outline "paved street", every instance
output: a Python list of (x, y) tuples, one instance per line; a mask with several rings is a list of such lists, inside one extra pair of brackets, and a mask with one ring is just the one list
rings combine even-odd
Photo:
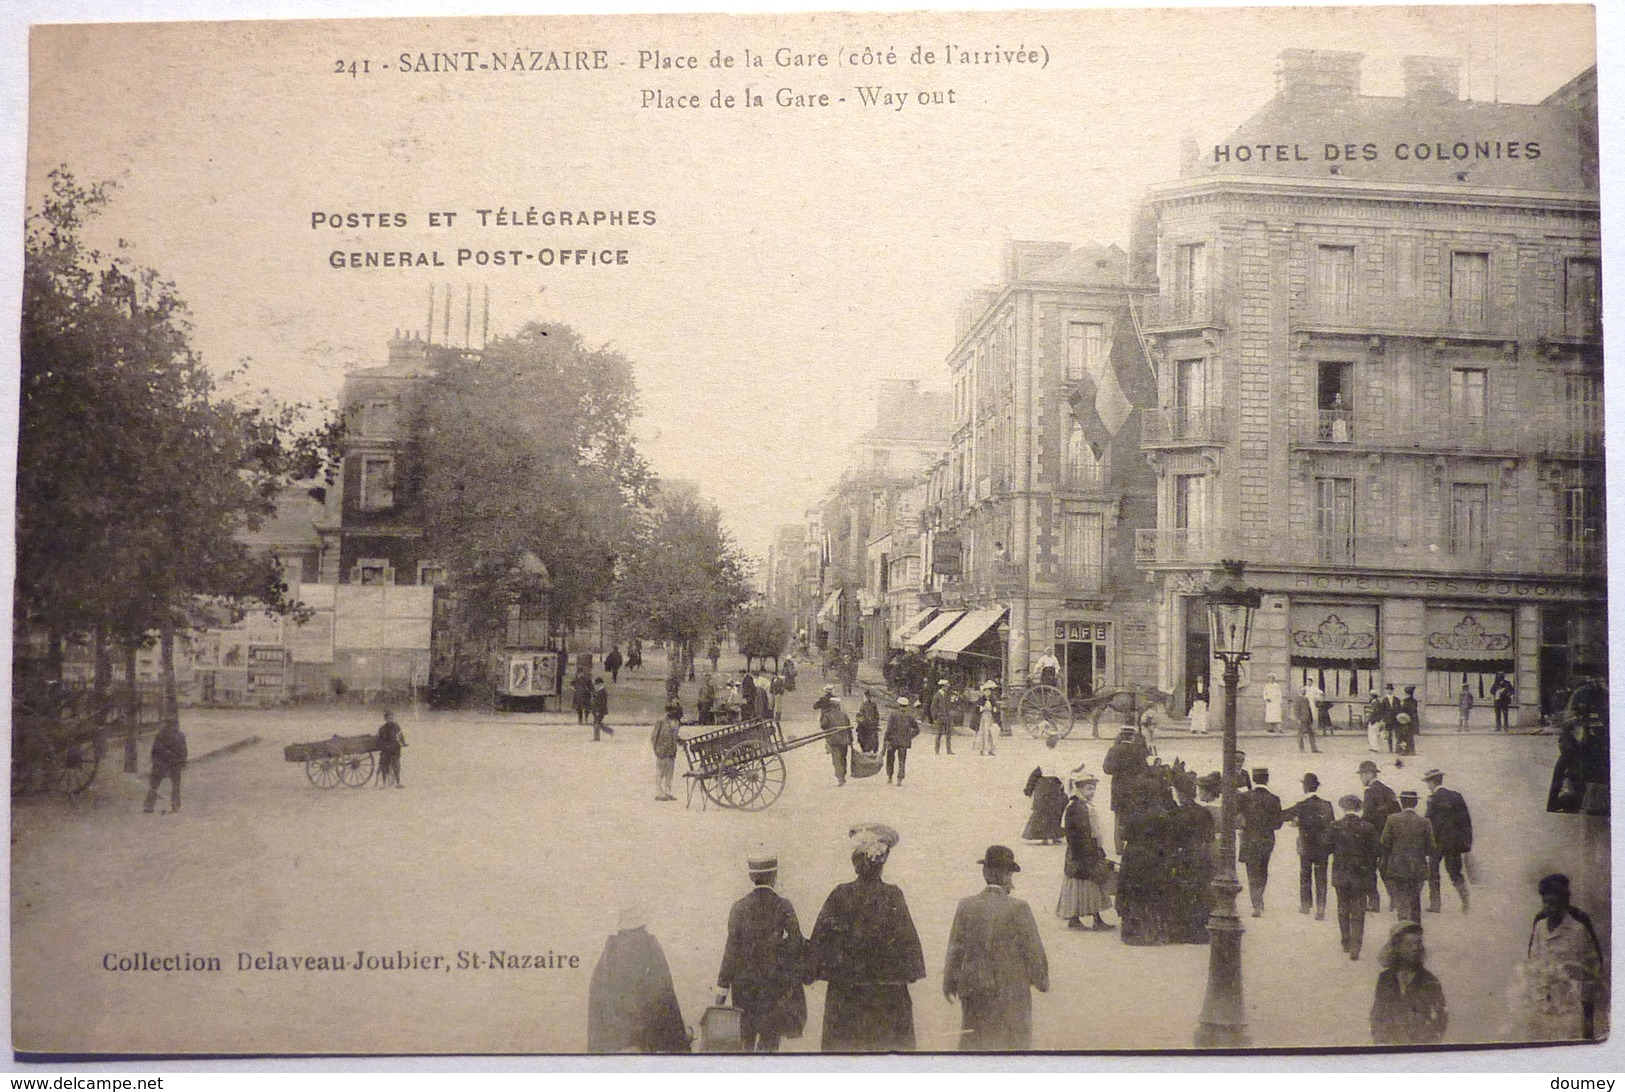
[[(319, 789), (281, 755), (284, 744), (375, 729), (376, 710), (319, 707), (261, 712), (202, 710), (182, 714), (194, 756), (256, 734), (260, 743), (189, 767), (182, 813), (142, 815), (143, 783), (107, 768), (90, 793), (77, 799), (26, 798), (13, 809), (13, 1039), (23, 1050), (228, 1051), (240, 1041), (304, 1051), (560, 1052), (584, 1049), (587, 983), (625, 888), (640, 891), (670, 962), (686, 1021), (697, 1026), (718, 967), (728, 904), (747, 888), (741, 860), (759, 842), (778, 849), (782, 884), (809, 932), (826, 893), (851, 876), (845, 830), (853, 820), (884, 820), (903, 832), (885, 875), (906, 892), (932, 973), (912, 990), (921, 1048), (951, 1049), (959, 1013), (940, 996), (940, 969), (955, 901), (981, 887), (976, 860), (989, 842), (1013, 844), (1023, 866), (1015, 892), (1033, 902), (1052, 966), (1053, 990), (1034, 1004), (1037, 1049), (1181, 1048), (1189, 1045), (1204, 991), (1206, 947), (1126, 948), (1115, 934), (1069, 933), (1053, 915), (1063, 850), (1019, 843), (1029, 806), (1020, 789), (1035, 763), (1060, 773), (1082, 762), (1098, 771), (1108, 741), (1070, 739), (1053, 751), (1028, 738), (1002, 739), (997, 757), (977, 757), (962, 733), (953, 757), (933, 755), (929, 732), (917, 739), (905, 788), (878, 777), (837, 788), (821, 743), (790, 753), (785, 796), (765, 813), (743, 813), (655, 802), (647, 725), (624, 724), (612, 740), (596, 744), (572, 716), (406, 712), (403, 789)], [(1483, 1042), (1504, 1036), (1504, 991), (1527, 938), (1538, 876), (1561, 869), (1575, 878), (1575, 900), (1608, 936), (1607, 842), (1604, 822), (1543, 812), (1552, 737), (1425, 735), (1417, 757), (1384, 777), (1394, 788), (1418, 787), (1424, 769), (1438, 764), (1472, 805), (1484, 879), (1465, 918), (1446, 887), (1446, 914), (1426, 916), (1428, 957), (1450, 1000), (1450, 1042)], [(1335, 923), (1298, 915), (1292, 830), (1280, 834), (1266, 918), (1245, 921), (1245, 980), (1255, 1046), (1364, 1045), (1380, 941), (1356, 964), (1340, 953)], [(1320, 756), (1299, 755), (1292, 738), (1248, 737), (1248, 764), (1271, 766), (1273, 787), (1290, 805), (1303, 771), (1317, 771), (1327, 799), (1355, 789), (1365, 740), (1339, 733)], [(444, 958), (436, 970), (238, 971), (239, 953), (356, 958), (357, 953)], [(105, 955), (218, 956), (222, 972), (108, 972)], [(457, 970), (457, 954), (495, 951), (579, 959), (564, 969)], [(1218, 767), (1219, 738), (1158, 738), (1162, 760), (1182, 757), (1199, 772)], [(806, 670), (784, 725), (787, 737), (813, 732), (817, 671)], [(645, 707), (661, 673), (647, 670), (611, 708)], [(788, 1049), (817, 1049), (823, 985), (809, 989), (810, 1029)], [(1368, 937), (1385, 935), (1391, 915), (1368, 924)]]

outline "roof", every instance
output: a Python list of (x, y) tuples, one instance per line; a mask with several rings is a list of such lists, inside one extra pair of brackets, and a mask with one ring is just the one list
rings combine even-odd
[(1326, 179), (1334, 176), (1352, 180), (1405, 183), (1464, 184), (1475, 187), (1566, 193), (1595, 193), (1596, 149), (1587, 134), (1588, 121), (1583, 110), (1562, 101), (1546, 104), (1514, 104), (1420, 96), (1388, 97), (1318, 92), (1279, 93), (1227, 137), (1200, 150), (1200, 157), (1186, 178), (1214, 175)]
[(1120, 287), (1125, 283), (1127, 271), (1127, 254), (1116, 245), (1101, 246), (1085, 245), (1074, 249), (1062, 257), (1031, 271), (1024, 271), (1021, 281), (1056, 282), (1084, 286)]

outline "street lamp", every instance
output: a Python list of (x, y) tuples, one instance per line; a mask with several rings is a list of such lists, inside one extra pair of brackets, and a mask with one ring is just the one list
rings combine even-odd
[(1241, 967), (1241, 936), (1244, 931), (1235, 905), (1241, 886), (1236, 875), (1237, 776), (1239, 764), (1237, 746), (1237, 693), (1241, 663), (1249, 658), (1250, 632), (1254, 614), (1262, 602), (1260, 593), (1243, 582), (1244, 562), (1236, 560), (1220, 561), (1222, 569), (1208, 584), (1207, 603), (1212, 654), (1223, 662), (1224, 705), (1222, 789), (1219, 864), (1212, 886), (1212, 908), (1209, 921), (1210, 959), (1206, 995), (1194, 1044), (1200, 1048), (1241, 1048), (1248, 1045)]
[(1012, 732), (1003, 703), (1010, 690), (1009, 663), (1009, 640), (1011, 628), (1007, 619), (1001, 619), (997, 629), (1000, 651), (1001, 669), (999, 703), (1000, 711), (1000, 736), (1008, 735)]

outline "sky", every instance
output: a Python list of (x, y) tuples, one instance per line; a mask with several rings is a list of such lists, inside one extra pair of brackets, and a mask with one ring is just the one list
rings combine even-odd
[[(1587, 7), (1522, 8), (1003, 11), (851, 15), (609, 16), (96, 26), (34, 34), (25, 197), (35, 203), (52, 166), (117, 185), (96, 234), (172, 280), (191, 307), (196, 348), (220, 371), (246, 364), (246, 384), (307, 403), (335, 399), (346, 369), (383, 363), (390, 335), (426, 326), (430, 294), (453, 293), (452, 341), (462, 342), (466, 292), (473, 290), (477, 344), (487, 291), (493, 337), (529, 321), (566, 324), (633, 360), (641, 395), (640, 446), (658, 473), (699, 483), (744, 549), (761, 556), (779, 525), (797, 521), (838, 477), (853, 439), (872, 425), (875, 380), (902, 376), (945, 390), (957, 309), (968, 292), (995, 282), (1007, 239), (1127, 244), (1130, 213), (1147, 186), (1176, 177), (1181, 139), (1218, 142), (1272, 95), (1276, 54), (1293, 46), (1365, 52), (1365, 93), (1397, 94), (1401, 55), (1458, 56), (1471, 97), (1532, 103), (1593, 63), (1596, 43)], [(473, 52), (477, 64), (500, 52), (603, 49), (607, 68), (580, 72), (401, 72), (401, 55)], [(476, 209), (654, 212), (654, 223), (614, 227), (480, 226)], [(333, 269), (333, 251), (440, 253), (442, 268)], [(981, 50), (1041, 50), (1047, 64), (944, 64), (948, 42)], [(407, 226), (368, 230), (311, 226), (314, 214), (404, 213)], [(576, 249), (627, 251), (626, 265), (542, 266), (536, 255)], [(455, 266), (458, 249), (523, 251), (519, 266)], [(93, 18), (178, 14), (178, 7), (91, 5)], [(860, 85), (909, 96), (902, 109), (861, 103)], [(718, 50), (742, 65), (745, 49), (766, 57), (763, 69), (709, 67)], [(831, 97), (828, 106), (777, 106), (777, 90)], [(764, 105), (711, 108), (713, 91), (742, 97), (747, 84)], [(845, 64), (865, 48), (899, 54), (895, 66)], [(699, 95), (698, 109), (645, 105), (651, 97)], [(699, 60), (697, 71), (653, 67), (654, 54)], [(352, 3), (315, 9), (357, 15), (383, 6)], [(828, 65), (774, 63), (778, 48), (791, 60), (827, 56)], [(358, 59), (371, 62), (365, 76), (333, 70)], [(429, 226), (429, 212), (456, 212), (452, 226)], [(939, 55), (931, 65), (910, 62), (916, 45)], [(205, 7), (243, 17), (247, 4)]]

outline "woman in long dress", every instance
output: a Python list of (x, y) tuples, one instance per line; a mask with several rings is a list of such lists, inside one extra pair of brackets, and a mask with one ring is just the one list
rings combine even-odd
[[(1061, 822), (1066, 844), (1062, 885), (1055, 915), (1067, 920), (1069, 929), (1107, 931), (1116, 928), (1102, 919), (1101, 912), (1111, 906), (1111, 895), (1106, 889), (1105, 879), (1109, 874), (1109, 863), (1099, 835), (1098, 820), (1091, 802), (1098, 787), (1098, 778), (1079, 767), (1069, 779), (1070, 793)], [(1086, 914), (1094, 919), (1088, 925), (1082, 921)]]
[(1541, 880), (1538, 888), (1544, 908), (1534, 918), (1525, 961), (1514, 976), (1512, 1010), (1522, 1022), (1518, 1037), (1537, 1042), (1602, 1038), (1607, 1021), (1606, 991), (1602, 952), (1598, 938), (1588, 916), (1570, 905), (1570, 885), (1567, 877), (1556, 873)]
[(1025, 841), (1051, 844), (1060, 842), (1063, 837), (1063, 814), (1069, 802), (1068, 792), (1060, 778), (1045, 774), (1042, 766), (1037, 766), (1030, 774), (1023, 791), (1032, 801), (1030, 817), (1021, 836)]
[(834, 888), (823, 905), (811, 935), (806, 982), (827, 981), (821, 1050), (839, 1052), (914, 1050), (916, 1043), (909, 984), (926, 976), (922, 948), (901, 888), (881, 881), (882, 868), (900, 836), (893, 828), (867, 822), (851, 829), (854, 847), (851, 858), (857, 878)]

